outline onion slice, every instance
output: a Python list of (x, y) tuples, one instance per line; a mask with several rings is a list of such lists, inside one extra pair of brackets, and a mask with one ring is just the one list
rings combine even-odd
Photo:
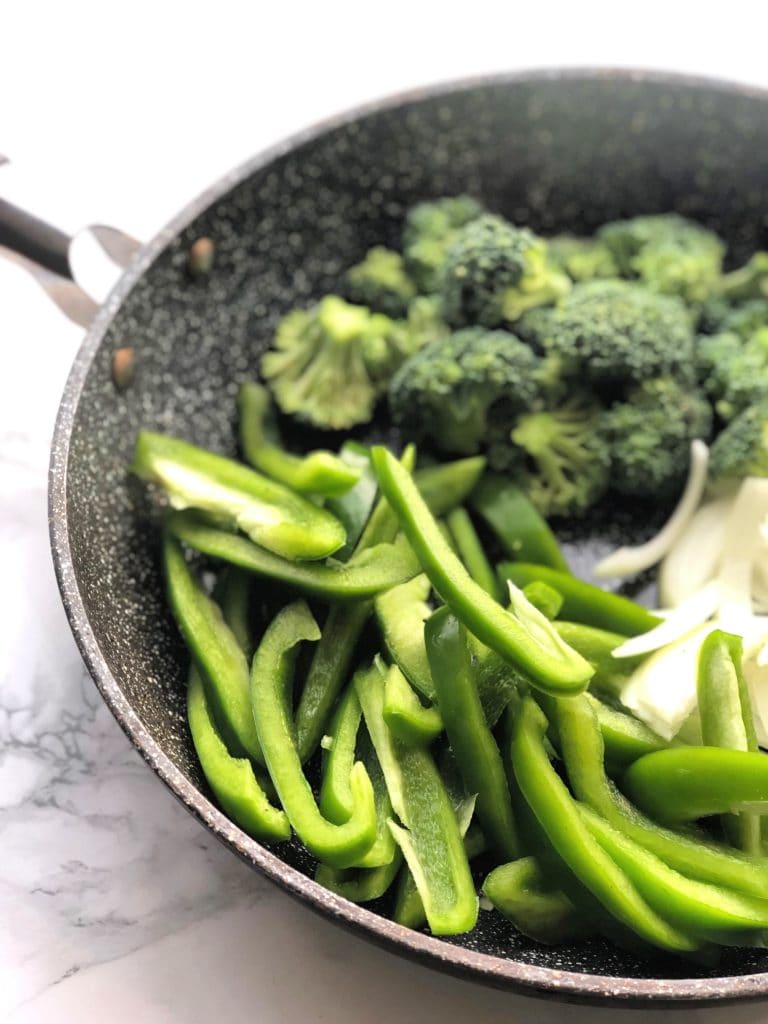
[(613, 658), (627, 658), (646, 654), (673, 643), (703, 624), (714, 615), (720, 604), (720, 590), (716, 581), (711, 581), (700, 590), (689, 597), (667, 615), (661, 623), (649, 631), (631, 638), (612, 651)]
[(674, 608), (692, 594), (699, 590), (716, 575), (723, 548), (727, 519), (734, 497), (725, 497), (703, 504), (695, 513), (661, 564), (658, 581), (660, 599), (666, 608)]
[(601, 578), (630, 576), (646, 570), (660, 561), (673, 546), (690, 521), (699, 505), (706, 485), (709, 449), (702, 440), (694, 440), (691, 444), (691, 458), (688, 478), (682, 495), (672, 515), (655, 537), (640, 546), (619, 548), (601, 561), (595, 568), (595, 575)]
[(749, 477), (742, 482), (727, 518), (723, 547), (717, 579), (720, 586), (720, 609), (719, 616), (723, 628), (743, 635), (746, 631), (745, 626), (754, 614), (752, 597), (753, 573), (762, 543), (761, 528), (768, 514), (768, 478)]

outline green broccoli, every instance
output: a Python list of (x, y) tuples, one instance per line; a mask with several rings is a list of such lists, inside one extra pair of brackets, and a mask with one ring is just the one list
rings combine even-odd
[(484, 210), (480, 203), (468, 196), (461, 195), (454, 197), (447, 197), (420, 203), (409, 210), (403, 232), (403, 249), (405, 266), (410, 277), (416, 284), (420, 292), (428, 294), (436, 290), (438, 277), (443, 265), (447, 251), (458, 229), (483, 214)]
[(747, 408), (728, 424), (712, 444), (710, 451), (709, 472), (716, 491), (729, 489), (732, 483), (749, 476), (768, 477), (768, 401)]
[(526, 412), (507, 425), (506, 436), (493, 440), (488, 449), (488, 462), (495, 470), (512, 473), (544, 516), (557, 515), (579, 516), (585, 513), (607, 490), (610, 474), (610, 457), (600, 430), (602, 411), (589, 395), (573, 395), (545, 410)]
[(404, 363), (394, 377), (389, 389), (389, 404), (393, 420), (406, 435), (417, 440), (429, 438), (443, 451), (460, 454), (475, 454), (487, 443), (492, 422), (500, 405), (505, 406), (505, 415), (512, 415), (533, 408), (541, 393), (540, 373), (542, 361), (525, 344), (508, 332), (475, 327), (458, 331), (423, 347)]
[(527, 229), (515, 227), (500, 217), (488, 214), (476, 219), (457, 232), (447, 253), (437, 289), (443, 301), (443, 314), (448, 323), (455, 326), (480, 324), (489, 328), (519, 319), (526, 310), (556, 302), (570, 291), (570, 280), (547, 260), (547, 243)]
[(596, 239), (564, 234), (547, 239), (549, 260), (561, 269), (575, 282), (607, 278), (615, 278), (619, 276), (619, 270), (611, 252), (604, 243)]
[(299, 415), (320, 428), (343, 429), (371, 420), (377, 398), (386, 388), (393, 373), (414, 350), (419, 341), (415, 332), (407, 330), (407, 325), (363, 307), (349, 304), (337, 296), (325, 296), (313, 309), (292, 311), (283, 318), (278, 326), (273, 347), (262, 358), (261, 371), (280, 409), (286, 413)]
[(741, 301), (749, 299), (768, 298), (768, 252), (756, 252), (745, 265), (725, 275), (722, 281), (721, 291), (730, 301)]
[(654, 377), (671, 375), (685, 379), (691, 377), (694, 346), (693, 332), (689, 312), (678, 298), (652, 292), (637, 284), (623, 281), (593, 281), (577, 285), (556, 309), (538, 310), (526, 315), (516, 328), (523, 339), (546, 354), (555, 356), (561, 361), (565, 375), (612, 398), (620, 396), (628, 387)]
[(629, 394), (626, 401), (616, 404), (604, 413), (602, 434), (612, 457), (611, 489), (628, 496), (669, 498), (679, 492), (687, 477), (690, 459), (690, 444), (695, 439), (708, 440), (712, 427), (712, 412), (708, 402), (699, 392), (668, 377), (645, 381)]
[(734, 332), (744, 339), (749, 339), (760, 329), (768, 327), (768, 298), (757, 298), (746, 301), (735, 306), (729, 306), (720, 323), (719, 330), (726, 332)]
[(736, 333), (727, 332), (698, 338), (696, 360), (701, 386), (712, 402), (719, 417), (728, 422), (750, 405), (768, 398), (768, 328), (761, 328), (745, 341)]
[(639, 216), (606, 224), (597, 232), (597, 238), (604, 243), (613, 255), (622, 277), (639, 278), (647, 287), (665, 294), (676, 295), (691, 303), (702, 303), (719, 290), (725, 246), (719, 237), (699, 224), (677, 214)]
[(406, 315), (409, 303), (416, 294), (415, 286), (406, 273), (402, 255), (381, 245), (369, 250), (364, 260), (347, 271), (347, 288), (350, 300), (392, 317), (401, 317)]

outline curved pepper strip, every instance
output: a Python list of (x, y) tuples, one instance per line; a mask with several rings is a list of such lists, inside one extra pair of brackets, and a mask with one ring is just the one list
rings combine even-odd
[(552, 587), (541, 581), (535, 581), (523, 587), (523, 593), (528, 601), (551, 621), (556, 620), (562, 608), (563, 600), (562, 595)]
[(345, 541), (344, 528), (331, 514), (282, 485), (237, 462), (174, 438), (143, 430), (137, 438), (131, 470), (143, 479), (161, 485), (167, 493), (171, 506), (177, 509), (192, 508), (206, 511), (243, 530), (255, 543), (287, 559), (322, 559), (338, 550)]
[(586, 696), (557, 702), (555, 714), (560, 746), (571, 787), (577, 798), (597, 812), (615, 828), (682, 874), (695, 879), (763, 898), (768, 898), (768, 858), (755, 858), (709, 840), (703, 835), (691, 836), (664, 827), (644, 816), (621, 795), (606, 776), (603, 765), (604, 744), (595, 713)]
[(269, 390), (259, 384), (245, 381), (238, 391), (238, 400), (240, 445), (246, 461), (269, 477), (300, 493), (314, 494), (326, 497), (339, 496), (348, 491), (360, 478), (360, 470), (352, 467), (330, 451), (316, 450), (302, 456), (293, 455), (282, 448)]
[[(742, 638), (716, 629), (705, 638), (700, 648), (697, 681), (697, 700), (703, 745), (757, 752), (758, 746), (750, 697), (741, 667), (743, 652)], [(743, 812), (738, 815), (725, 815), (722, 820), (724, 830), (734, 846), (756, 856), (762, 853), (762, 824), (760, 815)]]
[(370, 449), (356, 441), (347, 441), (341, 446), (340, 459), (359, 473), (359, 480), (343, 495), (327, 499), (325, 506), (342, 524), (346, 533), (346, 543), (334, 554), (339, 561), (347, 561), (357, 546), (364, 529), (369, 520), (375, 505), (378, 489), (377, 482), (370, 463)]
[(610, 698), (618, 698), (632, 673), (645, 659), (645, 655), (622, 659), (613, 658), (613, 651), (629, 638), (621, 634), (577, 622), (558, 620), (554, 625), (560, 636), (592, 664), (595, 673), (590, 683), (590, 690), (600, 693), (604, 693)]
[[(323, 627), (323, 634), (314, 654), (295, 715), (297, 743), (302, 762), (306, 762), (317, 749), (333, 705), (348, 675), (355, 649), (372, 609), (368, 600), (352, 604), (336, 604), (331, 607)], [(376, 546), (394, 541), (398, 530), (397, 521), (386, 500), (379, 498), (359, 537), (351, 562), (355, 563), (366, 558), (365, 553)], [(402, 456), (403, 465), (412, 469), (416, 455), (415, 448), (409, 444)]]
[(585, 825), (601, 846), (630, 878), (650, 905), (677, 925), (711, 941), (729, 945), (751, 945), (762, 940), (762, 934), (768, 927), (768, 901), (688, 878), (673, 869), (614, 828), (594, 811), (580, 804), (579, 812)]
[(448, 608), (444, 607), (435, 612), (425, 625), (426, 645), (432, 676), (437, 692), (437, 703), (467, 792), (476, 794), (476, 809), (480, 824), (491, 848), (505, 861), (520, 856), (520, 846), (507, 782), (500, 752), (486, 721), (472, 675), (471, 658), (465, 630)]
[(568, 573), (556, 570), (548, 566), (518, 562), (502, 562), (496, 570), (503, 581), (511, 580), (516, 586), (523, 588), (533, 582), (544, 582), (560, 593), (563, 599), (560, 616), (568, 620), (631, 637), (649, 631), (662, 621), (646, 609), (627, 598), (604, 590), (577, 578)]
[(384, 696), (383, 716), (390, 730), (397, 739), (407, 744), (430, 745), (442, 732), (445, 725), (436, 706), (427, 707), (422, 705), (405, 676), (399, 670), (387, 673)]
[(214, 599), (221, 609), (225, 622), (230, 629), (247, 659), (251, 657), (253, 650), (253, 642), (250, 617), (250, 596), (251, 578), (249, 574), (233, 566), (227, 566), (218, 577), (214, 591)]
[[(350, 818), (354, 810), (354, 802), (350, 780), (356, 757), (359, 730), (362, 713), (355, 689), (351, 684), (340, 700), (333, 720), (324, 757), (320, 796), (320, 810), (333, 824), (342, 824)], [(384, 779), (367, 735), (361, 736), (361, 759), (373, 784), (377, 821), (377, 835), (371, 847), (354, 866), (361, 868), (378, 868), (391, 862), (396, 852), (396, 846), (387, 825), (392, 809)]]
[(415, 879), (430, 927), (434, 934), (455, 934), (471, 930), (477, 921), (478, 902), (456, 815), (445, 787), (431, 755), (422, 747), (411, 747), (399, 742), (391, 735), (383, 717), (385, 673), (376, 663), (371, 669), (356, 674), (354, 681), (370, 736), (384, 774), (393, 807), (404, 827), (390, 820), (389, 826)]
[(236, 756), (252, 758), (262, 764), (264, 760), (250, 704), (248, 663), (238, 641), (224, 621), (219, 607), (205, 593), (192, 574), (177, 541), (166, 533), (163, 539), (163, 560), (168, 598), (173, 615), (196, 664), (202, 673), (207, 700), (229, 750)]
[(372, 460), (381, 489), (398, 517), (401, 527), (433, 585), (456, 615), (479, 640), (526, 673), (533, 684), (545, 690), (560, 693), (582, 692), (593, 673), (591, 666), (557, 636), (551, 626), (546, 634), (537, 618), (544, 618), (529, 605), (533, 614), (513, 614), (504, 609), (475, 582), (444, 540), (436, 523), (408, 472), (402, 468), (385, 448), (379, 446), (372, 448)]
[(365, 599), (411, 578), (419, 571), (419, 565), (407, 545), (401, 543), (381, 544), (366, 550), (352, 563), (325, 564), (288, 561), (240, 536), (215, 528), (192, 512), (176, 512), (167, 516), (167, 527), (173, 535), (198, 551), (231, 563), (256, 574), (274, 579), (306, 593), (333, 601)]
[(547, 719), (531, 697), (524, 697), (514, 723), (511, 747), (512, 764), (515, 778), (522, 794), (541, 826), (552, 846), (583, 886), (598, 899), (606, 911), (648, 943), (673, 952), (691, 952), (701, 945), (695, 937), (671, 925), (654, 911), (643, 898), (627, 876), (604, 851), (588, 831), (568, 790), (551, 765), (544, 746), (544, 739), (547, 729)]
[(736, 813), (746, 810), (761, 813), (768, 813), (768, 755), (758, 752), (725, 749), (718, 747), (691, 746), (666, 749), (645, 755), (629, 766), (622, 779), (622, 787), (629, 798), (649, 814), (663, 822), (685, 822), (715, 814)]
[(336, 894), (356, 903), (364, 903), (379, 899), (388, 891), (397, 876), (402, 864), (402, 853), (397, 849), (388, 863), (372, 869), (357, 871), (346, 871), (335, 869), (319, 863), (315, 873), (315, 881)]
[(588, 919), (580, 913), (566, 895), (548, 884), (534, 856), (527, 856), (496, 867), (486, 878), (483, 884), (483, 892), (497, 910), (512, 922), (518, 931), (537, 942), (554, 945), (582, 940), (594, 935), (595, 931)]
[(423, 498), (433, 515), (437, 517), (445, 515), (464, 502), (473, 490), (482, 475), (486, 465), (486, 459), (481, 455), (466, 458), (417, 469), (414, 473), (414, 480)]
[(674, 745), (657, 734), (648, 726), (628, 713), (620, 711), (605, 704), (591, 693), (584, 695), (595, 713), (603, 739), (606, 760), (612, 766), (618, 769), (623, 769), (643, 755)]
[(471, 576), (488, 594), (498, 600), (499, 590), (495, 573), (486, 555), (468, 512), (463, 506), (459, 506), (449, 513), (446, 518), (447, 527), (460, 557)]
[(305, 602), (295, 602), (282, 610), (267, 629), (254, 656), (251, 675), (251, 697), (254, 717), (267, 768), (281, 803), (296, 833), (313, 856), (335, 867), (346, 867), (358, 861), (371, 847), (376, 837), (376, 811), (372, 784), (362, 763), (355, 763), (349, 775), (353, 810), (348, 820), (340, 825), (329, 822), (319, 811), (310, 786), (304, 775), (296, 747), (286, 698), (290, 688), (298, 645), (303, 641), (316, 641), (321, 634)]
[(566, 560), (550, 527), (523, 491), (506, 478), (495, 474), (486, 474), (471, 494), (470, 505), (483, 518), (494, 533), (507, 555), (516, 560), (545, 565), (565, 573), (569, 571)]

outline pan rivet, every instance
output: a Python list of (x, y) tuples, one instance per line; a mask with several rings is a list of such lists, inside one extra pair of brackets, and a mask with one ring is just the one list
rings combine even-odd
[(213, 264), (215, 253), (215, 243), (208, 237), (201, 237), (192, 244), (189, 251), (189, 256), (188, 267), (190, 274), (194, 277), (200, 277), (210, 272)]
[(125, 346), (115, 350), (112, 357), (112, 377), (114, 384), (118, 391), (123, 391), (127, 389), (133, 381), (135, 373), (135, 349), (131, 346)]

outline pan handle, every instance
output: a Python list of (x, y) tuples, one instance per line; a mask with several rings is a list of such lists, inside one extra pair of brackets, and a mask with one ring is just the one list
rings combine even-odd
[(72, 239), (58, 228), (46, 223), (4, 199), (0, 198), (0, 244), (15, 253), (62, 277), (73, 280), (69, 259), (69, 250)]

